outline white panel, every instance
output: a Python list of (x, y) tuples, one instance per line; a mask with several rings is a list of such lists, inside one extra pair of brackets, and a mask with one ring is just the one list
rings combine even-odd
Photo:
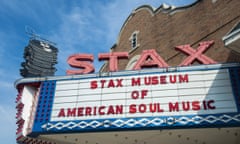
[(155, 90), (159, 90), (163, 91), (168, 90), (173, 90), (177, 89), (178, 85), (179, 84), (164, 84), (160, 85), (156, 85), (152, 86), (151, 90), (152, 88), (153, 92)]
[(230, 87), (225, 86), (223, 87), (212, 87), (206, 88), (206, 92), (209, 94), (215, 94), (228, 93), (232, 93), (232, 88)]
[(143, 85), (141, 86), (135, 86), (127, 87), (126, 91), (129, 92), (143, 90), (151, 90), (151, 86), (152, 88), (151, 84), (150, 86)]
[(78, 94), (78, 90), (67, 90), (65, 91), (57, 91), (55, 92), (55, 96), (77, 96)]
[(164, 97), (154, 98), (152, 102), (153, 103), (167, 104), (170, 102), (175, 102), (179, 101), (179, 97), (177, 96), (173, 97)]
[(102, 90), (100, 89), (93, 89), (95, 90), (87, 89), (79, 89), (78, 94), (82, 96), (88, 96), (89, 94), (89, 96), (98, 94), (101, 95)]
[(106, 88), (102, 89), (102, 93), (122, 93), (126, 91), (127, 87), (119, 87), (117, 88)]
[(24, 122), (22, 130), (23, 130), (23, 135), (26, 136), (28, 132), (27, 133), (28, 129), (28, 125), (30, 120), (29, 118), (31, 115), (31, 114), (33, 103), (34, 96), (37, 91), (37, 89), (33, 87), (29, 86), (24, 86), (22, 94), (22, 98), (21, 100), (24, 105), (22, 112), (22, 116), (21, 116), (25, 122)]
[[(75, 120), (88, 119), (111, 118), (139, 117), (160, 116), (188, 115), (211, 114), (215, 114), (225, 112), (236, 112), (237, 110), (236, 104), (232, 92), (231, 84), (229, 79), (229, 75), (227, 70), (222, 69), (220, 70), (197, 71), (181, 72), (167, 73), (151, 74), (130, 76), (108, 77), (95, 78), (75, 80), (71, 84), (71, 80), (57, 82), (52, 115), (52, 120)], [(58, 118), (57, 116), (61, 108), (67, 109), (70, 108), (82, 109), (83, 116), (65, 117)], [(121, 114), (111, 114), (112, 111), (107, 115), (109, 108), (115, 108), (117, 105), (122, 106), (123, 110)], [(215, 101), (210, 105), (217, 107), (214, 109), (206, 109), (203, 104), (211, 100)], [(115, 87), (108, 87), (109, 81), (113, 81), (114, 85), (117, 86), (117, 80), (122, 79), (121, 86)], [(136, 79), (140, 78), (140, 86), (132, 86), (132, 78)], [(199, 102), (200, 110), (194, 110), (192, 102)], [(155, 84), (145, 85), (144, 78), (149, 78)], [(183, 103), (189, 102), (190, 106), (188, 110), (183, 110)], [(170, 112), (170, 103), (178, 105), (178, 110), (173, 108)], [(176, 83), (170, 83), (170, 76), (176, 76)], [(91, 81), (97, 81), (97, 88), (91, 88)], [(165, 84), (160, 83), (162, 75), (166, 77)], [(137, 99), (132, 96), (135, 90), (139, 94)], [(150, 110), (150, 105), (157, 109)], [(105, 80), (103, 88), (102, 85), (101, 80)], [(99, 110), (105, 113), (103, 114), (99, 114)], [(187, 76), (185, 80), (180, 78)], [(147, 90), (146, 94), (141, 92)], [(129, 113), (131, 107), (132, 113)], [(146, 108), (146, 111), (140, 108)]]
[(148, 104), (152, 103), (152, 99), (141, 99), (137, 100), (129, 99), (126, 101), (126, 105), (128, 105), (128, 106), (132, 104)]
[(76, 107), (76, 102), (72, 103), (61, 103), (63, 104), (58, 103), (54, 103), (53, 106), (53, 111), (55, 109), (59, 109), (60, 110), (62, 108), (72, 108)]
[(142, 113), (138, 112), (136, 113), (132, 113), (134, 114), (128, 113), (127, 112), (126, 117), (129, 118), (134, 117), (132, 118), (139, 117), (151, 117), (153, 114), (149, 112)]
[(224, 86), (229, 86), (230, 88), (231, 84), (230, 86), (230, 81), (227, 79), (220, 79), (222, 80), (218, 80), (212, 81), (213, 80), (209, 81), (204, 81), (205, 85), (205, 87), (209, 87)]
[(107, 101), (112, 100), (125, 100), (126, 94), (127, 93), (110, 93), (102, 95), (101, 99), (104, 100), (109, 100)]
[(157, 91), (152, 91), (152, 96), (153, 98), (164, 97), (167, 99), (167, 97), (174, 97), (178, 96), (178, 92), (176, 88), (175, 90), (167, 90), (163, 91), (165, 90)]
[(74, 89), (78, 89), (78, 84), (64, 84), (60, 85), (56, 85), (56, 89), (57, 91), (66, 90)]
[(192, 96), (194, 95), (179, 96), (179, 99), (177, 100), (182, 101), (193, 101), (193, 100), (197, 101), (201, 101), (207, 98), (205, 95), (199, 94), (201, 95), (196, 95)]
[(150, 91), (145, 91), (145, 88), (144, 90), (139, 92), (140, 91), (137, 91), (125, 93), (127, 101), (128, 100), (133, 100), (138, 101), (139, 100), (152, 98), (152, 92)]
[(114, 105), (125, 105), (125, 100), (123, 99), (121, 100), (114, 100), (114, 104), (112, 100), (109, 100), (101, 101), (101, 105), (107, 106)]
[(87, 82), (82, 83), (84, 82), (80, 82), (79, 87), (79, 89), (90, 89), (91, 87), (90, 82), (85, 83)]
[(79, 82), (79, 80), (66, 80), (62, 81), (56, 81), (58, 82), (55, 84), (60, 85), (75, 84), (78, 84)]
[(202, 81), (204, 79), (203, 76), (204, 75), (194, 74), (189, 75), (191, 74), (188, 75), (189, 77), (190, 82), (198, 81)]
[(92, 102), (81, 102), (77, 103), (76, 107), (89, 107), (100, 106), (101, 104), (101, 102), (99, 101), (94, 101)]
[(62, 103), (75, 102), (77, 101), (77, 97), (75, 96), (65, 96), (63, 97), (55, 97), (54, 99), (54, 103)]
[(220, 94), (207, 94), (205, 98), (205, 99), (209, 100), (207, 99), (213, 99), (217, 101), (228, 100), (233, 100), (234, 99), (232, 93), (224, 93)]
[(206, 94), (206, 90), (203, 88), (193, 88), (189, 89), (179, 89), (178, 93), (180, 95), (178, 96), (191, 95), (199, 95), (200, 94), (205, 95)]
[(232, 107), (232, 109), (235, 104), (235, 102), (233, 101), (215, 101), (214, 107), (215, 105), (217, 109), (218, 108), (227, 108)]
[(82, 102), (95, 101), (100, 101), (101, 99), (101, 95), (91, 95), (87, 96), (79, 95), (77, 99), (77, 102)]
[(205, 85), (204, 81), (193, 81), (195, 82), (183, 83), (179, 84), (176, 86), (180, 89), (185, 88), (190, 88), (188, 89), (193, 88), (201, 88), (205, 87)]

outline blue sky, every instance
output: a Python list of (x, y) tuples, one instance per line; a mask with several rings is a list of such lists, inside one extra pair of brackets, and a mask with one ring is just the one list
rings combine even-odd
[[(15, 144), (15, 133), (16, 129), (15, 122), (15, 99), (17, 92), (13, 85), (15, 80), (16, 80), (22, 77), (19, 75), (20, 63), (24, 61), (23, 56), (24, 47), (28, 44), (29, 37), (25, 32), (25, 27), (28, 26), (34, 29), (35, 33), (56, 43), (59, 50), (57, 70), (56, 75), (65, 75), (66, 69), (70, 68), (66, 62), (68, 56), (75, 53), (93, 53), (97, 59), (97, 53), (109, 52), (110, 47), (116, 42), (121, 27), (124, 22), (132, 10), (144, 4), (148, 4), (156, 8), (165, 3), (170, 5), (181, 6), (193, 3), (196, 0), (33, 0), (26, 0), (22, 1), (16, 0), (1, 0), (0, 3), (0, 56), (0, 113), (0, 141), (1, 141), (7, 144)], [(97, 71), (102, 64), (104, 62), (98, 62), (95, 58), (95, 66)]]

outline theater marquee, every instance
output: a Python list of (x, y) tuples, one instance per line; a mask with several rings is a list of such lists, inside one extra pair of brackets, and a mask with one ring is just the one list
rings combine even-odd
[[(41, 86), (37, 92), (37, 97), (33, 95), (31, 99), (26, 99), (31, 113), (29, 114), (30, 120), (25, 120), (26, 124), (27, 133), (31, 135), (49, 133), (80, 132), (114, 130), (145, 129), (158, 128), (185, 128), (198, 127), (229, 126), (240, 125), (239, 103), (240, 99), (239, 92), (239, 79), (240, 66), (237, 64), (229, 64), (225, 65), (218, 64), (214, 65), (208, 65), (185, 67), (172, 67), (168, 68), (134, 71), (115, 72), (111, 73), (82, 75), (74, 76), (63, 76), (49, 77), (46, 79), (41, 78), (34, 82)], [(26, 82), (21, 82), (17, 85), (23, 84), (27, 86)], [(33, 100), (34, 104), (29, 104)], [(33, 81), (28, 83), (34, 83)]]
[[(236, 106), (232, 92), (227, 70), (210, 70), (212, 71), (199, 72), (201, 71), (193, 72), (169, 73), (147, 74), (135, 76), (126, 76), (99, 78), (69, 81), (58, 81), (56, 84), (55, 97), (54, 99), (51, 120), (55, 121), (72, 120), (98, 119), (103, 118), (117, 118), (140, 117), (162, 116), (177, 115), (204, 114), (226, 112), (236, 112)], [(232, 106), (225, 109), (224, 103)], [(220, 92), (218, 87), (222, 87)]]

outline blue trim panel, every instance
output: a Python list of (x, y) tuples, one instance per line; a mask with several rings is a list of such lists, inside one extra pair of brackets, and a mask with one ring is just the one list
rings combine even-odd
[(232, 86), (233, 93), (235, 97), (236, 104), (238, 109), (238, 112), (240, 112), (240, 67), (236, 67), (234, 68), (229, 68), (230, 77)]
[(43, 125), (45, 123), (50, 121), (52, 108), (54, 96), (55, 95), (56, 81), (45, 81), (41, 84), (40, 89), (40, 91), (39, 96), (37, 108), (35, 116), (34, 123), (32, 131), (39, 131), (39, 125)]
[(240, 126), (240, 113), (228, 113), (230, 114), (225, 114), (203, 115), (199, 115), (177, 116), (171, 116), (151, 117), (135, 118), (113, 119), (104, 119), (92, 120), (72, 121), (50, 122), (48, 122), (42, 125), (40, 123), (36, 125), (39, 129), (33, 133), (42, 134), (64, 133), (87, 132), (113, 131), (137, 130), (158, 129), (193, 128), (217, 127), (227, 127)]

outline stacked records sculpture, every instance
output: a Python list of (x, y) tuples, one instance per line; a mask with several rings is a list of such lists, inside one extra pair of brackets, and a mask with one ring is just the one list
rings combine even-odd
[(31, 39), (29, 42), (29, 43), (25, 48), (24, 52), (24, 56), (25, 62), (22, 62), (21, 65), (23, 67), (20, 71), (21, 76), (26, 77), (46, 76), (53, 76), (56, 71), (56, 69), (53, 65), (57, 64), (57, 59), (58, 49), (54, 46), (52, 44), (48, 43), (45, 41), (35, 39)]

